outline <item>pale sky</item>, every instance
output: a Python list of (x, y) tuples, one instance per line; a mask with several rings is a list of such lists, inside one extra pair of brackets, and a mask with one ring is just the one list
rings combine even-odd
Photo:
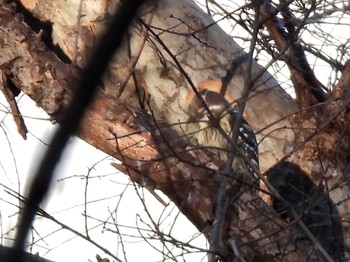
[[(86, 177), (90, 169), (87, 198), (87, 214), (91, 217), (87, 221), (87, 228), (94, 228), (89, 231), (89, 236), (99, 244), (113, 253), (125, 262), (122, 251), (121, 240), (116, 233), (108, 232), (103, 226), (102, 221), (114, 222), (111, 217), (118, 220), (119, 228), (112, 224), (107, 227), (114, 230), (119, 229), (122, 233), (128, 261), (162, 261), (162, 247), (157, 239), (152, 241), (153, 247), (140, 238), (140, 233), (134, 229), (138, 226), (143, 229), (142, 234), (147, 237), (152, 237), (152, 233), (146, 231), (151, 222), (133, 186), (126, 175), (121, 174), (109, 165), (113, 160), (98, 150), (77, 139), (73, 139), (56, 173), (55, 181), (52, 186), (50, 200), (44, 204), (44, 209), (57, 219), (85, 235), (84, 203), (85, 199)], [(48, 142), (48, 138), (52, 132), (53, 126), (48, 120), (48, 116), (27, 97), (22, 97), (19, 103), (21, 112), (26, 116), (25, 121), (30, 133), (26, 142), (18, 134), (11, 115), (5, 113), (8, 106), (0, 91), (0, 121), (1, 125), (0, 136), (0, 220), (1, 244), (12, 244), (7, 240), (13, 236), (13, 228), (17, 218), (16, 214), (17, 209), (10, 204), (18, 204), (17, 200), (6, 192), (5, 186), (17, 192), (19, 182), (22, 194), (27, 180), (36, 164), (40, 161), (39, 155), (44, 152), (45, 147), (41, 141)], [(43, 257), (57, 261), (96, 261), (95, 256), (108, 257), (103, 252), (91, 244), (41, 217), (35, 224), (35, 231), (32, 241), (37, 243), (33, 246), (33, 253), (39, 252)], [(174, 219), (178, 214), (178, 210), (171, 205), (165, 208), (145, 191), (147, 204), (155, 221), (161, 221), (161, 227), (166, 233), (170, 231), (173, 236), (179, 240), (190, 240), (197, 231), (182, 215), (176, 218), (176, 222), (173, 226)], [(329, 74), (323, 74), (322, 67), (317, 67), (318, 77), (325, 85), (329, 80)], [(186, 257), (186, 261), (197, 261), (206, 260), (204, 253)], [(202, 235), (199, 239), (195, 239), (191, 244), (205, 248), (205, 241)], [(279, 81), (288, 80), (290, 73), (286, 72), (279, 76)], [(329, 25), (327, 30), (335, 37), (334, 25)], [(227, 28), (229, 33), (231, 26), (226, 22), (221, 22), (221, 25)], [(181, 254), (181, 249), (171, 249), (176, 254)], [(337, 54), (330, 51), (329, 55), (335, 58)], [(307, 41), (310, 36), (306, 34), (302, 37)], [(341, 40), (343, 29), (337, 39)], [(326, 30), (326, 25), (322, 25), (322, 29)], [(315, 61), (309, 58), (311, 65)], [(334, 23), (338, 22), (335, 17)], [(178, 256), (179, 261), (183, 260)], [(34, 119), (41, 118), (46, 120)]]
[[(115, 232), (109, 232), (103, 228), (103, 221), (109, 221), (108, 228), (117, 231), (111, 216), (115, 218), (120, 226), (119, 229), (122, 233), (128, 261), (159, 261), (163, 260), (160, 252), (153, 248), (142, 239), (136, 229), (137, 225), (143, 229), (148, 230), (147, 225), (151, 223), (133, 186), (126, 175), (117, 172), (110, 164), (114, 160), (95, 148), (78, 139), (73, 138), (56, 172), (56, 177), (51, 189), (50, 201), (46, 202), (42, 205), (46, 211), (60, 221), (85, 235), (84, 203), (85, 199), (86, 177), (89, 172), (87, 200), (87, 215), (93, 218), (87, 219), (87, 227), (90, 228), (89, 235), (96, 242), (116, 255), (124, 261), (121, 245), (121, 240)], [(33, 119), (40, 118), (48, 119), (41, 109), (37, 108), (29, 98), (23, 97), (19, 102), (23, 114), (34, 118), (24, 118), (27, 126), (35, 136), (28, 134), (28, 138), (25, 142), (16, 131), (11, 115), (0, 112), (1, 125), (0, 138), (2, 148), (0, 152), (0, 201), (1, 243), (9, 245), (8, 237), (13, 235), (13, 227), (16, 221), (16, 209), (6, 202), (17, 204), (17, 200), (5, 192), (5, 186), (17, 191), (19, 180), (22, 194), (28, 176), (40, 159), (39, 155), (44, 152), (45, 148), (40, 140), (47, 142), (54, 126), (48, 121)], [(35, 224), (35, 232), (32, 241), (36, 243), (33, 247), (33, 253), (37, 252), (46, 258), (58, 261), (96, 261), (95, 256), (107, 257), (104, 252), (66, 230), (62, 230), (58, 225), (40, 217)], [(180, 240), (190, 240), (196, 232), (195, 228), (181, 215), (176, 219), (176, 224), (172, 225), (174, 218), (178, 213), (177, 209), (172, 205), (165, 208), (152, 196), (140, 189), (138, 193), (146, 195), (145, 200), (153, 219), (162, 221), (159, 226), (166, 234), (172, 226), (171, 235)], [(5, 110), (6, 104), (1, 93), (0, 98), (0, 111)], [(200, 243), (204, 248), (205, 242), (201, 236), (200, 240), (193, 241), (193, 245)], [(150, 242), (161, 250), (158, 239)], [(5, 130), (15, 158), (13, 158), (5, 134)], [(144, 236), (148, 237), (153, 236), (151, 232), (143, 231)], [(205, 256), (196, 254), (195, 262), (199, 260)], [(176, 255), (179, 251), (173, 250)]]

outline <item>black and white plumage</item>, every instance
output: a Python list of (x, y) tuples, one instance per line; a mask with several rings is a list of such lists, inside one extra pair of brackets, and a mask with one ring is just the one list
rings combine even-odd
[[(204, 90), (199, 92), (200, 97), (196, 96), (192, 99), (189, 109), (190, 122), (193, 127), (192, 137), (196, 139), (198, 145), (209, 150), (218, 158), (219, 163), (224, 163), (227, 159), (227, 155), (229, 148), (233, 148), (234, 154), (232, 165), (233, 172), (240, 176), (254, 178), (247, 182), (258, 181), (258, 177), (251, 167), (252, 165), (259, 169), (258, 150), (258, 146), (254, 132), (244, 118), (239, 115), (238, 108), (228, 102), (222, 94), (208, 90)], [(236, 124), (239, 123), (237, 142), (237, 146), (233, 147), (229, 144), (233, 142), (233, 131)], [(206, 106), (202, 103), (204, 102)]]

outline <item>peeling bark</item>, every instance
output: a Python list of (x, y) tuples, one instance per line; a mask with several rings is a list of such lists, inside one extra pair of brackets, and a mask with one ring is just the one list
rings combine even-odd
[(321, 82), (317, 79), (308, 62), (302, 46), (298, 40), (298, 31), (301, 29), (302, 25), (296, 25), (294, 19), (293, 21), (291, 11), (286, 3), (280, 7), (283, 20), (279, 20), (276, 16), (278, 12), (268, 1), (265, 1), (260, 8), (261, 19), (264, 26), (265, 26), (280, 52), (278, 55), (277, 59), (281, 59), (285, 61), (289, 68), (296, 95), (296, 100), (299, 106), (302, 108), (319, 103), (327, 101), (327, 96), (323, 89), (324, 87)]
[[(216, 194), (221, 176), (200, 163), (195, 155), (188, 150), (187, 145), (169, 126), (159, 126), (159, 123), (154, 123), (151, 117), (138, 110), (131, 108), (124, 102), (113, 97), (99, 96), (87, 113), (81, 127), (80, 136), (86, 141), (92, 144), (98, 143), (102, 150), (122, 161), (126, 172), (132, 180), (143, 186), (158, 189), (165, 193), (180, 209), (199, 230), (210, 237), (210, 229), (213, 222), (213, 209), (215, 204)], [(233, 192), (231, 198), (239, 197), (236, 201), (231, 201), (227, 219), (230, 223), (226, 224), (226, 232), (232, 238), (243, 243), (252, 241), (253, 243), (240, 248), (241, 255), (249, 261), (262, 261), (266, 254), (273, 253), (277, 262), (282, 257), (291, 261), (305, 253), (308, 247), (300, 247), (296, 251), (291, 235), (296, 236), (291, 227), (281, 231), (285, 225), (257, 194), (246, 188)], [(258, 248), (260, 253), (255, 252)], [(238, 183), (231, 180), (233, 184)], [(166, 142), (163, 137), (167, 137)]]
[[(209, 236), (213, 217), (214, 200), (220, 177), (214, 163), (209, 167), (202, 164), (193, 150), (189, 150), (184, 134), (187, 118), (188, 96), (191, 91), (189, 84), (176, 68), (170, 54), (156, 41), (148, 36), (145, 46), (139, 42), (145, 38), (145, 29), (136, 23), (125, 43), (125, 48), (118, 53), (103, 82), (104, 91), (99, 94), (86, 114), (78, 135), (86, 141), (122, 162), (126, 173), (134, 181), (143, 186), (162, 190), (180, 209), (200, 231)], [(20, 15), (15, 15), (5, 8), (0, 6), (0, 42), (4, 49), (0, 56), (0, 65), (11, 62), (10, 72), (14, 76), (13, 83), (28, 95), (54, 119), (59, 119), (59, 115), (70, 101), (80, 67), (86, 65), (87, 55), (91, 50), (104, 23), (99, 24), (97, 17), (107, 19), (116, 4), (107, 5), (110, 1), (104, 1), (104, 9), (100, 10), (93, 4), (82, 11), (87, 14), (82, 20), (77, 11), (66, 18), (53, 13), (71, 14), (65, 8), (70, 5), (63, 1), (55, 1), (51, 7), (39, 0), (35, 5), (26, 6), (40, 19), (53, 23), (53, 36), (72, 61), (76, 60), (74, 65), (65, 64), (43, 44), (38, 36), (23, 21)], [(183, 1), (184, 8), (179, 10), (175, 1), (161, 1), (156, 4), (150, 4), (140, 16), (154, 30), (191, 77), (195, 86), (214, 83), (223, 77), (226, 69), (236, 55), (242, 51), (215, 25), (203, 30), (212, 20), (201, 14), (191, 1)], [(296, 245), (297, 231), (283, 222), (262, 199), (249, 189), (237, 187), (237, 182), (233, 181), (233, 196), (238, 198), (230, 204), (227, 220), (227, 234), (238, 242), (241, 254), (248, 261), (300, 261), (311, 247), (307, 245)], [(292, 116), (297, 110), (295, 102), (281, 90), (277, 82), (266, 72), (257, 82), (247, 102), (246, 117), (258, 134), (261, 167), (262, 172), (306, 140)], [(226, 96), (238, 101), (242, 93), (245, 70), (244, 65), (229, 84)], [(78, 19), (80, 21), (79, 50), (72, 46)], [(260, 74), (262, 68), (254, 64), (252, 78)], [(174, 22), (181, 20), (190, 22), (173, 27)], [(130, 79), (125, 77), (125, 72), (131, 75)], [(125, 84), (124, 91), (117, 88)], [(136, 67), (132, 73), (131, 68), (136, 62)]]

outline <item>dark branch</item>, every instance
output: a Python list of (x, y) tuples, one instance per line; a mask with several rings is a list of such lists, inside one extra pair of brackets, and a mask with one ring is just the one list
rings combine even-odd
[(34, 218), (36, 209), (44, 198), (49, 188), (55, 167), (60, 159), (61, 155), (70, 136), (76, 133), (85, 111), (90, 104), (97, 89), (100, 80), (114, 53), (120, 45), (123, 37), (137, 10), (144, 1), (139, 0), (130, 1), (126, 4), (121, 4), (106, 32), (101, 38), (95, 53), (93, 54), (89, 63), (83, 73), (79, 84), (72, 101), (59, 121), (62, 124), (53, 137), (50, 146), (38, 168), (31, 185), (28, 190), (28, 202), (19, 221), (14, 247), (17, 251), (14, 255), (14, 261), (21, 261), (21, 253), (30, 227)]

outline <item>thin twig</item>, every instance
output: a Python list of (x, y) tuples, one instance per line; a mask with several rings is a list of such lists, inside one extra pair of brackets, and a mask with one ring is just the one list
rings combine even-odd
[(144, 1), (142, 0), (136, 0), (126, 3), (122, 2), (119, 9), (114, 16), (106, 32), (102, 35), (97, 48), (83, 73), (71, 103), (67, 108), (59, 121), (61, 125), (54, 134), (49, 147), (37, 169), (33, 181), (28, 189), (28, 202), (23, 211), (23, 213), (19, 220), (14, 245), (16, 251), (13, 255), (14, 261), (21, 261), (22, 250), (27, 237), (28, 231), (34, 219), (36, 210), (46, 195), (52, 180), (55, 168), (59, 161), (63, 151), (71, 135), (75, 134), (78, 128), (85, 111), (90, 104), (98, 87), (99, 82), (113, 55), (120, 45), (123, 37), (138, 9)]

